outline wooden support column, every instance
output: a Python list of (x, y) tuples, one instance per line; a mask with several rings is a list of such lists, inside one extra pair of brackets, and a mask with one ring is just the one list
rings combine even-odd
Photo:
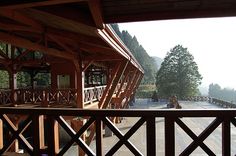
[[(83, 69), (83, 62), (80, 60), (80, 62), (78, 62), (79, 60), (73, 60), (75, 67), (76, 70), (75, 75), (75, 81), (76, 79), (75, 87), (77, 90), (77, 107), (83, 109), (84, 107), (84, 77), (85, 77)], [(77, 120), (71, 120), (72, 127), (77, 131), (83, 126), (83, 121)], [(79, 147), (79, 156), (84, 156), (85, 154), (83, 150)], [(84, 133), (81, 137), (82, 139), (82, 140), (86, 141)]]
[(76, 81), (75, 86), (76, 84), (75, 88), (77, 89), (77, 107), (80, 108), (84, 108), (84, 103), (83, 105), (84, 101), (84, 76), (85, 76), (83, 71), (82, 68), (82, 61), (81, 64), (77, 61), (79, 60), (74, 60), (75, 69), (76, 69), (75, 77)]
[(12, 71), (8, 71), (9, 75), (9, 83), (11, 84), (9, 84), (11, 91), (11, 101), (14, 105), (16, 103), (15, 94), (15, 90), (17, 87), (17, 74)]

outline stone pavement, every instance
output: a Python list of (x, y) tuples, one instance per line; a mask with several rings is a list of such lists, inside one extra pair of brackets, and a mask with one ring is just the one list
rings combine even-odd
[[(213, 121), (213, 118), (182, 118), (181, 120), (188, 125), (195, 134), (198, 135)], [(156, 155), (160, 156), (164, 156), (165, 145), (164, 144), (164, 118), (156, 118)], [(146, 127), (144, 123), (134, 135), (129, 139), (143, 155), (146, 155)], [(219, 126), (204, 142), (216, 155), (222, 155), (221, 146), (221, 129)], [(178, 155), (193, 141), (180, 127), (176, 125), (176, 155)], [(166, 108), (166, 102), (151, 102), (151, 100), (145, 99), (137, 99), (133, 107), (132, 105), (129, 109), (161, 109)], [(204, 102), (183, 102), (179, 102), (183, 109), (217, 109), (220, 107)], [(137, 122), (138, 118), (131, 117), (127, 117), (123, 119), (122, 123), (116, 125), (124, 135), (136, 122)], [(103, 147), (104, 155), (111, 147), (115, 145), (115, 144), (119, 139), (115, 136), (110, 137), (103, 137)], [(124, 144), (115, 154), (117, 156), (131, 156), (133, 155)], [(236, 132), (235, 127), (232, 126), (233, 131), (232, 132), (232, 148), (231, 146), (233, 156), (236, 152)], [(198, 148), (190, 155), (195, 156), (207, 155), (201, 148)], [(73, 149), (67, 152), (66, 156), (72, 156), (77, 154), (74, 146)], [(96, 152), (95, 140), (90, 146)]]

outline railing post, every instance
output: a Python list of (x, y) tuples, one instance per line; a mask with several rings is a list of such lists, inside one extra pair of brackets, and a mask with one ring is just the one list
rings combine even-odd
[(222, 155), (225, 156), (230, 156), (231, 154), (231, 130), (230, 123), (230, 119), (227, 117), (226, 119), (225, 117), (222, 123)]
[(174, 120), (175, 121), (173, 117), (166, 117), (165, 120), (165, 155), (168, 156), (174, 156), (175, 154), (175, 124)]
[(101, 118), (97, 117), (96, 120), (96, 155), (98, 156), (102, 156), (103, 155), (102, 150), (102, 129)]
[(48, 131), (48, 137), (47, 135), (48, 141), (48, 152), (49, 156), (54, 156), (57, 155), (55, 154), (59, 152), (59, 140), (58, 136), (59, 138), (58, 131), (58, 123), (55, 121), (53, 116), (48, 116), (48, 126), (49, 124)]
[(150, 116), (146, 117), (146, 129), (147, 145), (147, 156), (155, 156), (156, 154), (156, 133), (155, 128), (156, 130), (155, 125), (155, 116)]
[(3, 147), (3, 123), (1, 119), (0, 120), (0, 149), (4, 148)]
[(39, 155), (40, 152), (41, 154), (41, 149), (42, 151), (44, 147), (45, 149), (44, 133), (44, 116), (42, 115), (34, 115), (32, 118), (34, 130), (33, 131), (33, 154), (35, 155)]
[(39, 117), (38, 115), (34, 115), (32, 118), (34, 119), (32, 119), (33, 123), (32, 121), (33, 131), (33, 155), (39, 155), (40, 153), (40, 137), (39, 130), (40, 132), (39, 121)]

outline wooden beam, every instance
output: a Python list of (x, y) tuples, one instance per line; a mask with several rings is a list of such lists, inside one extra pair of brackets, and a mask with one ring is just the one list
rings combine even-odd
[(76, 55), (76, 52), (75, 52), (66, 45), (62, 42), (64, 41), (62, 41), (55, 36), (51, 35), (45, 35), (48, 37), (61, 47), (66, 51), (72, 54), (72, 55)]
[(108, 47), (108, 44), (107, 44), (102, 40), (98, 37), (85, 35), (80, 33), (75, 33), (68, 31), (55, 29), (49, 28), (47, 28), (47, 34), (51, 35), (58, 36), (59, 39), (61, 37), (66, 38), (71, 39), (71, 40), (83, 43), (90, 43), (90, 45), (99, 45), (103, 47)]
[(89, 61), (87, 64), (86, 63), (82, 69), (83, 72), (85, 72), (89, 66), (93, 63), (93, 60)]
[(5, 65), (3, 66), (11, 64), (11, 61), (9, 60), (0, 58), (0, 64), (1, 64)]
[(0, 23), (0, 29), (8, 31), (17, 31), (30, 32), (37, 33), (41, 33), (41, 31), (37, 29), (32, 29), (32, 27), (28, 26), (19, 25), (6, 23)]
[(31, 2), (33, 1), (26, 2), (16, 1), (10, 2), (12, 1), (6, 1), (0, 5), (0, 8), (20, 9), (25, 8), (36, 7), (45, 6), (61, 4), (72, 3), (87, 1), (88, 0), (40, 0), (42, 1)]
[[(129, 67), (127, 67), (126, 71), (125, 71), (126, 73), (124, 74), (125, 76), (123, 79), (121, 83), (120, 88), (118, 90), (117, 94), (116, 94), (116, 97), (120, 97), (121, 91), (122, 91), (123, 86), (125, 84), (125, 82), (127, 82), (128, 79), (130, 74), (132, 73), (130, 72)], [(130, 79), (129, 80), (130, 80)], [(128, 81), (129, 82), (129, 81)], [(128, 85), (128, 84), (127, 84)], [(127, 87), (126, 88), (127, 88)]]
[(113, 39), (114, 38), (110, 36), (108, 31), (105, 29), (101, 30), (98, 30), (97, 32), (100, 37), (112, 48), (122, 56), (127, 59), (130, 60), (131, 56), (124, 46), (121, 46), (118, 40), (117, 41)]
[[(38, 10), (52, 14), (66, 19), (74, 21), (80, 23), (82, 23), (89, 26), (96, 27), (93, 19), (91, 14), (88, 11), (84, 11), (84, 9), (78, 9), (77, 7), (73, 7), (79, 5), (81, 4), (75, 4), (74, 2), (73, 6), (71, 5), (71, 7), (62, 5), (58, 5), (42, 7), (36, 9)], [(86, 4), (87, 3), (82, 3), (82, 5)]]
[[(87, 25), (83, 23), (77, 22), (77, 21), (66, 18), (50, 13), (43, 11), (42, 11), (35, 9), (27, 8), (29, 9), (26, 9), (22, 10), (22, 14), (23, 13), (29, 17), (30, 17), (47, 25), (48, 26), (59, 28), (63, 30), (71, 31), (71, 32), (84, 34), (85, 35), (96, 37), (98, 35), (95, 33), (97, 29), (95, 27)], [(64, 35), (65, 37), (65, 34)]]
[(112, 99), (112, 97), (117, 86), (120, 80), (123, 75), (125, 70), (126, 70), (127, 64), (128, 66), (129, 61), (128, 60), (126, 61), (121, 62), (117, 72), (113, 81), (112, 80), (112, 85), (108, 92), (108, 95), (107, 95), (103, 104), (101, 107), (104, 109), (107, 108), (107, 107), (110, 103)]
[[(16, 57), (15, 60), (19, 60), (23, 57), (32, 52), (34, 52), (34, 50), (31, 50), (27, 49), (22, 52), (21, 53), (21, 54)], [(39, 39), (36, 43), (37, 44), (39, 44), (42, 40), (43, 39)]]
[(88, 2), (91, 13), (92, 13), (93, 19), (97, 27), (97, 28), (102, 29), (106, 28), (105, 27), (103, 20), (103, 18), (101, 6), (101, 1), (99, 0), (89, 0)]
[(109, 75), (107, 75), (108, 81), (105, 89), (99, 102), (98, 107), (101, 109), (103, 107), (105, 100), (106, 96), (107, 97), (109, 90), (110, 89), (115, 78), (116, 74), (118, 71), (120, 64), (121, 63), (115, 63), (117, 64), (113, 67), (112, 71), (111, 76), (110, 78)]
[(141, 72), (138, 72), (138, 68), (136, 74), (134, 74), (134, 77), (133, 77), (131, 82), (133, 83), (130, 83), (130, 87), (129, 85), (127, 90), (126, 88), (127, 92), (125, 93), (126, 95), (125, 94), (126, 98), (126, 99), (122, 108), (126, 108), (130, 99), (133, 94), (135, 90), (137, 85), (138, 85), (140, 78), (142, 77)]
[(71, 54), (65, 51), (61, 51), (56, 49), (46, 47), (42, 45), (35, 43), (32, 42), (28, 40), (24, 39), (23, 38), (12, 35), (10, 35), (6, 33), (0, 32), (0, 41), (4, 42), (9, 43), (18, 47), (22, 47), (31, 50), (39, 51), (43, 53), (57, 57), (63, 58), (67, 59), (72, 60), (78, 56), (76, 56)]
[(24, 51), (19, 55), (15, 58), (15, 60), (19, 60), (23, 57), (32, 52), (34, 52), (34, 50), (25, 49), (27, 50)]
[(15, 10), (5, 9), (0, 9), (0, 15), (5, 17), (10, 18), (10, 19), (18, 22), (32, 27), (37, 29), (42, 32), (43, 30), (44, 32), (44, 29), (41, 24), (40, 24), (34, 20), (30, 18), (27, 17), (21, 13)]
[(123, 59), (121, 57), (114, 55), (109, 56), (107, 55), (100, 55), (96, 54), (98, 55), (93, 55), (84, 57), (83, 60), (86, 61), (120, 61)]

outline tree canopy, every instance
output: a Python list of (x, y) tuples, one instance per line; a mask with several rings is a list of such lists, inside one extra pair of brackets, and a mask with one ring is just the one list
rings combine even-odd
[(180, 98), (182, 98), (188, 96), (193, 96), (199, 93), (198, 88), (198, 87), (201, 83), (202, 77), (198, 70), (198, 67), (195, 61), (194, 62), (194, 57), (190, 54), (188, 50), (181, 45), (177, 45), (172, 49), (168, 52), (161, 65), (161, 67), (158, 71), (156, 77), (156, 81), (157, 91), (160, 97), (161, 96), (168, 97), (172, 95), (176, 95)]
[(221, 86), (217, 84), (213, 84), (213, 83), (209, 85), (209, 89), (208, 92), (209, 90), (208, 94), (210, 98), (211, 97), (219, 99), (226, 101), (227, 101), (231, 102), (236, 103), (236, 91), (234, 89), (226, 88), (221, 88)]

